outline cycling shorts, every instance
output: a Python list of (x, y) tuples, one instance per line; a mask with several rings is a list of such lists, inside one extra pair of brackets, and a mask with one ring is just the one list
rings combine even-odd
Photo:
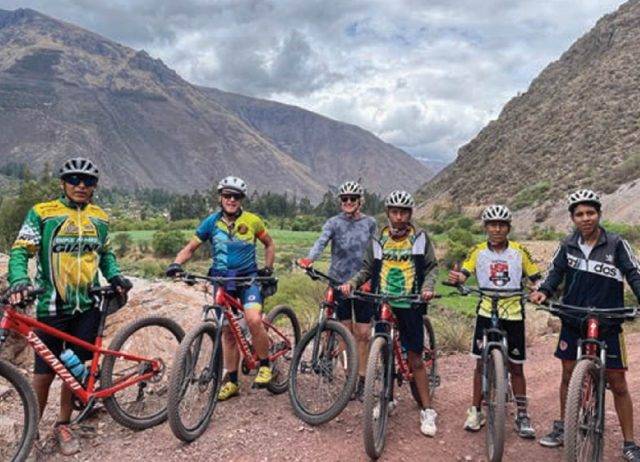
[(413, 308), (392, 308), (393, 313), (397, 321), (397, 326), (400, 336), (400, 341), (403, 348), (408, 351), (412, 351), (416, 353), (422, 354), (424, 347), (424, 332), (423, 309)]
[(374, 304), (361, 300), (346, 298), (337, 291), (335, 291), (336, 303), (336, 315), (339, 321), (351, 321), (355, 318), (355, 323), (369, 323), (375, 314)]
[[(625, 337), (621, 327), (608, 331), (603, 332), (599, 339), (607, 345), (606, 364), (606, 370), (626, 370), (628, 367)], [(582, 337), (580, 329), (563, 323), (560, 334), (555, 356), (562, 360), (576, 360), (578, 340)]]
[[(63, 315), (51, 317), (40, 318), (38, 321), (56, 329), (92, 344), (95, 342), (101, 314), (99, 310), (94, 308), (79, 314), (73, 315)], [(48, 334), (40, 330), (35, 330), (36, 333), (40, 339), (51, 351), (58, 359), (64, 348), (68, 347), (74, 351), (82, 362), (92, 359), (93, 353), (73, 344), (67, 344), (62, 340), (54, 336)], [(47, 363), (36, 354), (35, 356), (34, 371), (35, 374), (50, 374), (54, 373)]]
[[(506, 332), (508, 351), (508, 358), (511, 363), (518, 364), (524, 363), (526, 356), (525, 325), (523, 320), (511, 320), (499, 319), (499, 327)], [(477, 358), (481, 358), (482, 352), (483, 334), (485, 329), (491, 328), (491, 319), (483, 316), (477, 316), (476, 319), (471, 355)], [(488, 340), (491, 341), (490, 337)]]

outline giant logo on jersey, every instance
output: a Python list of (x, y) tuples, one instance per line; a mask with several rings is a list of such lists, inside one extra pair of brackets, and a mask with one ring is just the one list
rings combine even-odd
[(507, 261), (499, 260), (493, 260), (490, 264), (489, 278), (494, 285), (500, 287), (504, 286), (509, 283), (510, 279), (509, 272), (509, 265)]

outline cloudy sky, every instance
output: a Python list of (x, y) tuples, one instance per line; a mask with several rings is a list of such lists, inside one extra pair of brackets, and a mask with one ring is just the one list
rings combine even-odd
[(0, 8), (30, 7), (94, 31), (133, 48), (147, 50), (191, 82), (235, 92), (295, 104), (330, 117), (360, 126), (414, 155), (434, 159), (451, 160), (459, 147), (471, 139), (488, 121), (497, 117), (502, 106), (520, 91), (524, 91), (539, 72), (593, 26), (600, 17), (614, 10), (623, 2), (616, 0), (419, 0), (358, 1), (304, 0), (42, 0), (24, 1), (0, 0)]

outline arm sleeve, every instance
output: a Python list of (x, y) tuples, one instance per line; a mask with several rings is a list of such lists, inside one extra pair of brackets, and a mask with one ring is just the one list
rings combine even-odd
[(116, 259), (116, 257), (111, 248), (110, 242), (110, 238), (107, 231), (105, 238), (105, 242), (101, 250), (99, 268), (105, 278), (109, 281), (115, 276), (120, 275), (121, 271)]
[(557, 289), (563, 280), (565, 275), (567, 266), (566, 249), (564, 245), (560, 244), (559, 248), (556, 251), (551, 263), (546, 277), (540, 287), (540, 291), (544, 293), (549, 298)]
[(435, 255), (435, 251), (430, 239), (427, 237), (425, 248), (425, 252), (424, 256), (425, 262), (425, 278), (421, 290), (426, 290), (433, 291), (435, 286), (437, 275), (437, 260)]
[(617, 255), (619, 267), (639, 302), (640, 302), (640, 265), (632, 249), (626, 240), (621, 239), (617, 247)]
[(468, 277), (475, 273), (477, 262), (478, 250), (478, 246), (474, 246), (471, 251), (467, 257), (462, 264), (461, 268), (461, 272), (467, 277)]
[(20, 229), (17, 237), (11, 249), (10, 254), (8, 273), (8, 281), (11, 286), (22, 283), (29, 283), (30, 279), (28, 275), (28, 260), (36, 254), (40, 248), (42, 236), (41, 221), (36, 211), (32, 208), (28, 213)]
[(205, 242), (211, 238), (211, 234), (212, 230), (213, 222), (212, 216), (209, 216), (202, 221), (197, 228), (195, 232), (195, 237), (201, 242)]
[(533, 260), (531, 255), (529, 251), (526, 247), (522, 246), (522, 256), (523, 260), (522, 262), (524, 275), (530, 279), (531, 281), (535, 281), (541, 279), (540, 271), (538, 267)]
[(333, 220), (328, 220), (323, 226), (322, 231), (320, 237), (316, 241), (309, 252), (308, 257), (309, 258), (314, 261), (318, 259), (324, 250), (329, 241), (332, 239), (334, 231), (333, 228)]
[(348, 282), (355, 288), (359, 287), (366, 282), (371, 279), (374, 261), (374, 256), (373, 247), (374, 243), (373, 239), (370, 241), (363, 258), (363, 263), (362, 267), (358, 273)]

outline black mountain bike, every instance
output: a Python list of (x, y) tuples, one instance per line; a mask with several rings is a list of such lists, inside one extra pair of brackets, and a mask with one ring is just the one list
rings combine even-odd
[(484, 330), (481, 350), (483, 367), (482, 380), (482, 392), (483, 402), (487, 407), (487, 420), (486, 447), (487, 457), (490, 462), (496, 462), (502, 460), (505, 437), (505, 425), (507, 413), (507, 404), (511, 399), (511, 393), (508, 363), (508, 345), (506, 332), (500, 328), (499, 305), (500, 300), (517, 298), (519, 296), (522, 302), (527, 293), (521, 290), (489, 290), (462, 285), (456, 285), (445, 281), (444, 285), (457, 288), (460, 294), (464, 296), (475, 294), (491, 302), (491, 327)]
[(358, 369), (358, 353), (353, 335), (335, 316), (336, 305), (335, 294), (340, 282), (313, 268), (305, 268), (307, 275), (314, 280), (325, 280), (328, 284), (324, 299), (320, 302), (318, 321), (301, 339), (294, 352), (291, 363), (289, 394), (291, 403), (296, 415), (310, 425), (319, 425), (330, 421), (342, 412), (347, 405), (355, 387)]
[(626, 307), (602, 309), (580, 307), (552, 302), (539, 308), (563, 319), (579, 320), (583, 336), (578, 342), (577, 359), (568, 388), (565, 411), (564, 459), (568, 462), (596, 462), (602, 460), (604, 449), (605, 400), (606, 378), (606, 343), (600, 340), (602, 331), (606, 329), (608, 321), (635, 319), (639, 307)]

